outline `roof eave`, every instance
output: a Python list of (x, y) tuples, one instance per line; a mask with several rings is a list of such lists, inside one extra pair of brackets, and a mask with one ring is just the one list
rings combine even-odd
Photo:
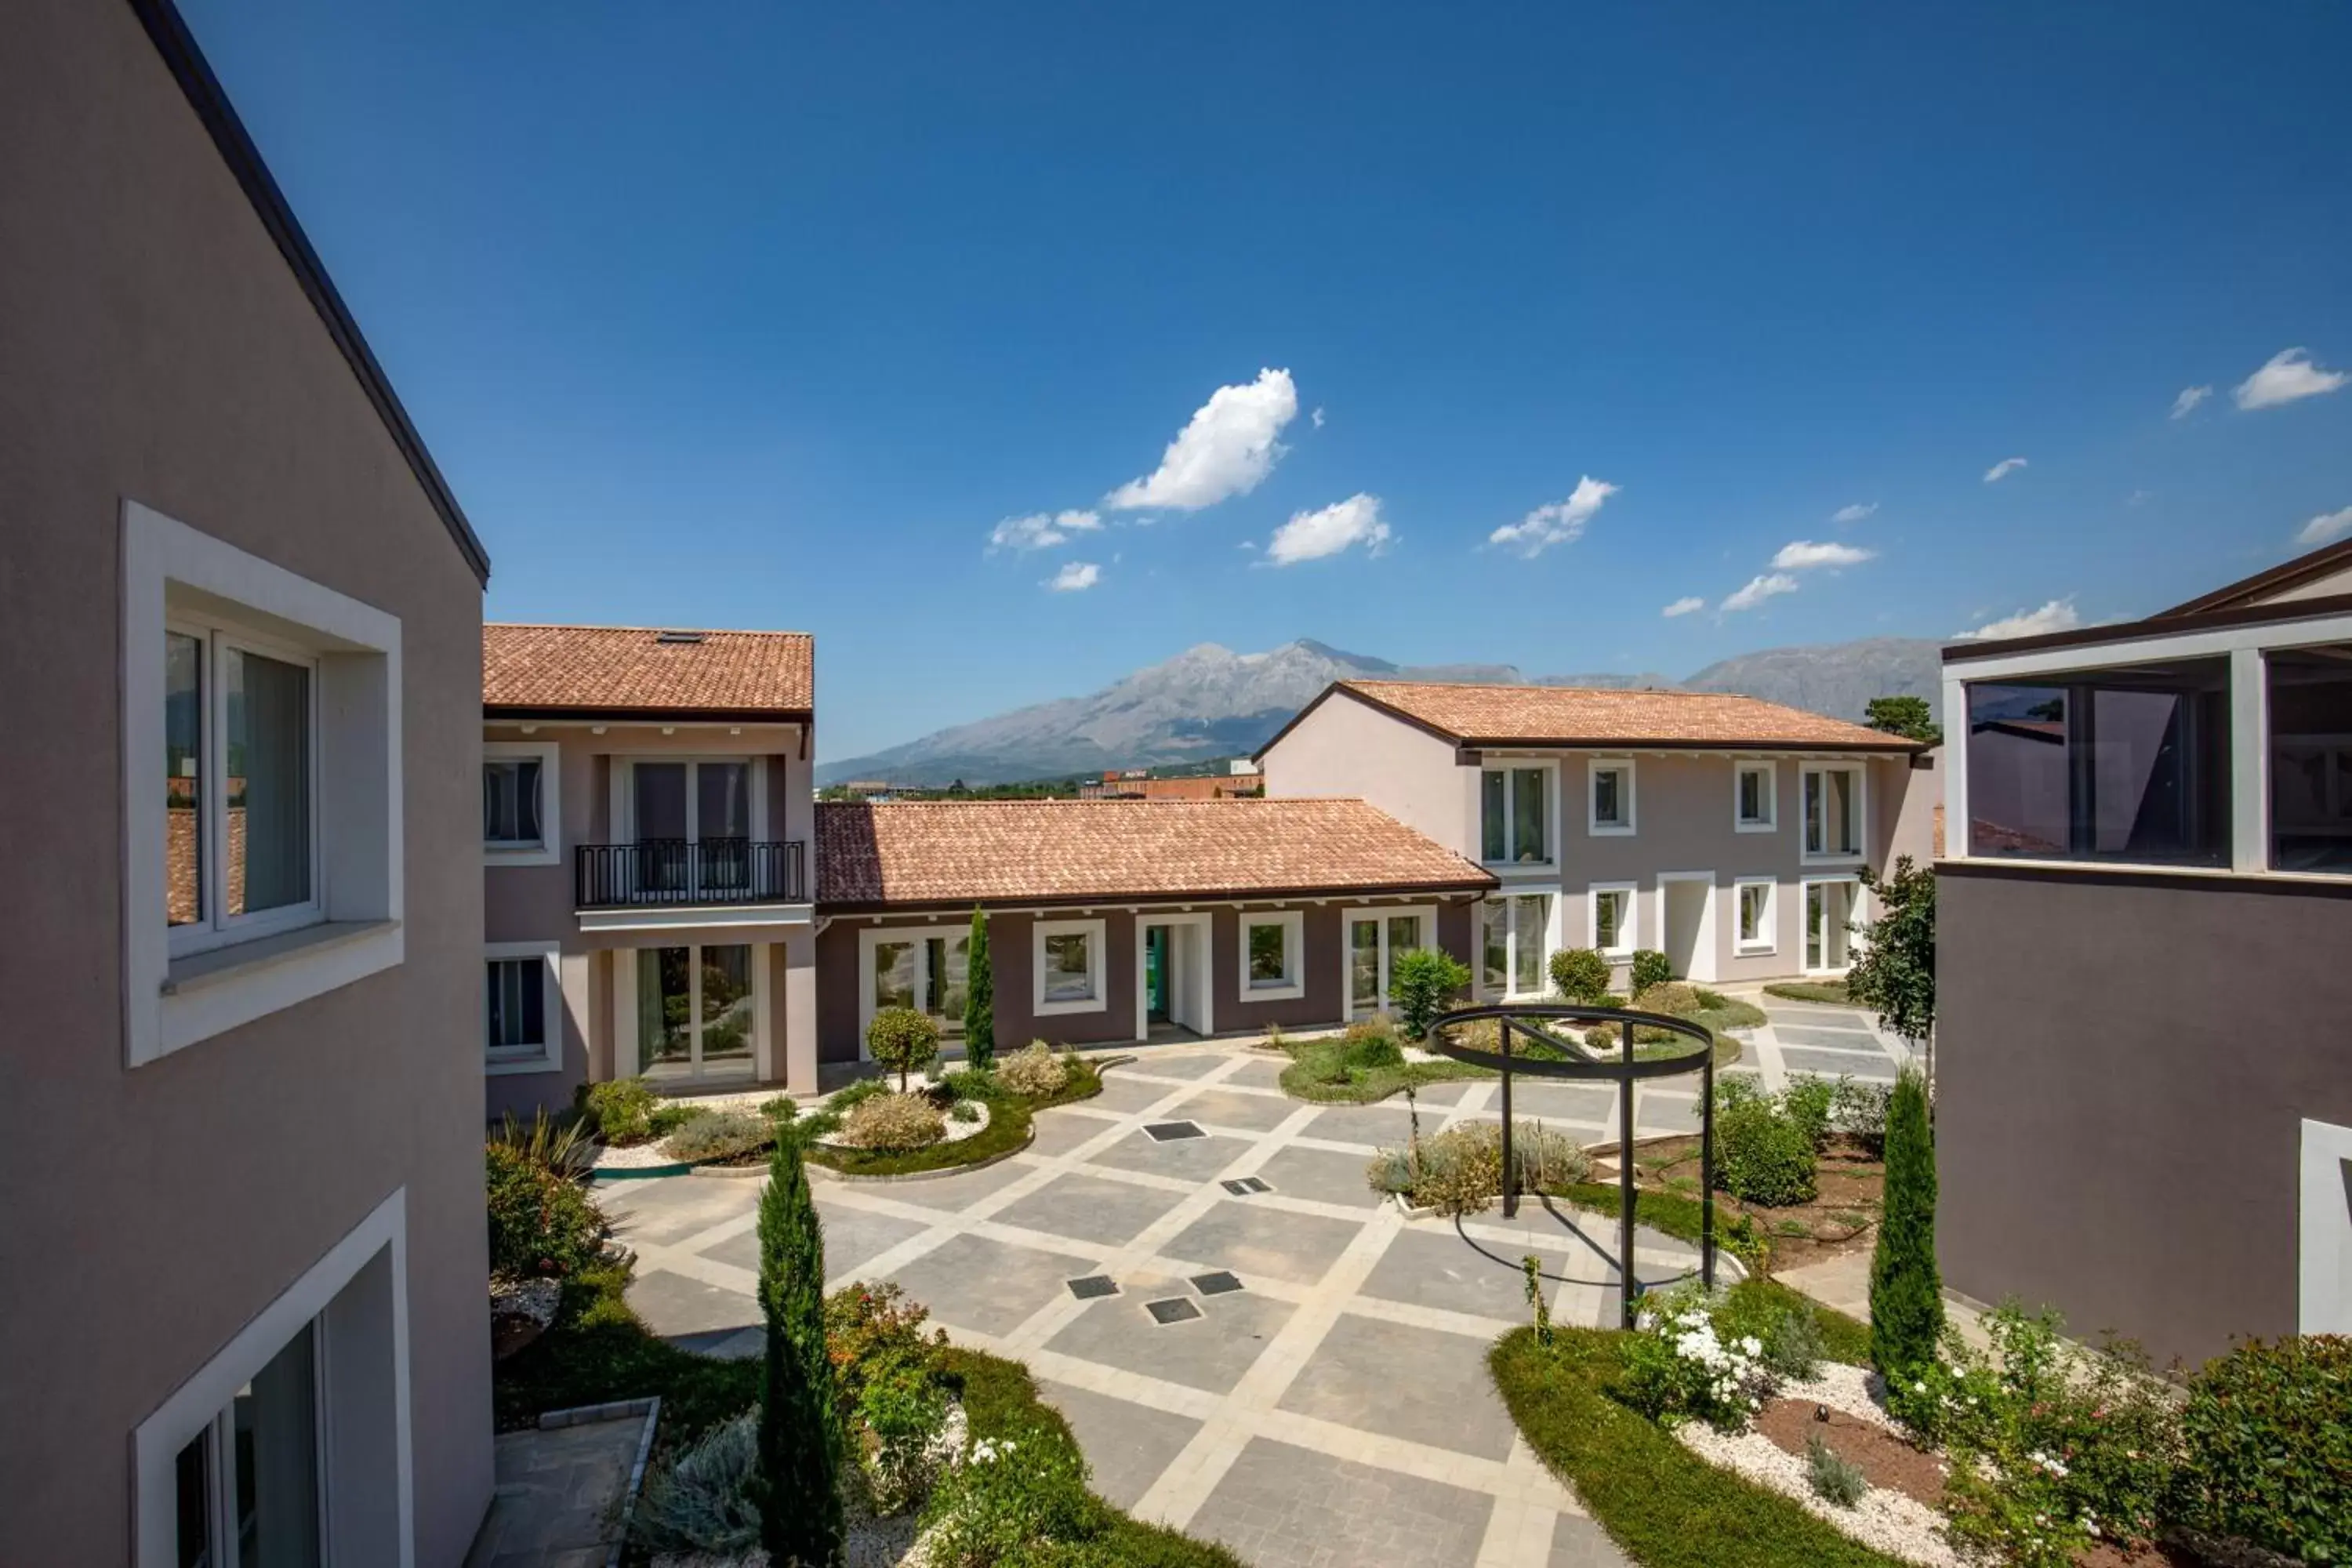
[(559, 721), (591, 721), (651, 723), (812, 723), (813, 709), (753, 708), (750, 709), (676, 708), (595, 705), (499, 704), (484, 702), (485, 722)]
[(1940, 651), (1943, 663), (1949, 666), (2031, 652), (2072, 647), (2087, 648), (2115, 643), (2167, 638), (2205, 631), (2333, 616), (2352, 613), (2352, 593), (2281, 601), (2189, 613), (2170, 611), (2144, 619), (1999, 640), (1969, 640), (1948, 645)]
[(1358, 898), (1481, 896), (1500, 886), (1499, 879), (1482, 872), (1478, 877), (1428, 883), (1184, 891), (1119, 890), (1073, 892), (1018, 899), (962, 898), (912, 900), (817, 900), (815, 907), (820, 916), (969, 911), (975, 907), (1009, 912), (1080, 907), (1328, 901)]

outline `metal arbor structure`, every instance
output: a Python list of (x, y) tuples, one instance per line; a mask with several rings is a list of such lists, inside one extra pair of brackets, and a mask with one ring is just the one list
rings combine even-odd
[[(1612, 1081), (1619, 1087), (1620, 1261), (1622, 1321), (1627, 1330), (1635, 1327), (1640, 1289), (1634, 1268), (1635, 1194), (1633, 1085), (1639, 1080), (1676, 1076), (1696, 1069), (1701, 1073), (1702, 1279), (1710, 1290), (1716, 1280), (1715, 1206), (1713, 1179), (1714, 1117), (1714, 1035), (1701, 1025), (1663, 1014), (1564, 1004), (1504, 1004), (1457, 1008), (1432, 1020), (1425, 1044), (1456, 1061), (1500, 1071), (1504, 1217), (1516, 1217), (1519, 1194), (1513, 1150), (1514, 1126), (1512, 1087), (1515, 1074), (1583, 1081)], [(1622, 1041), (1619, 1053), (1603, 1056), (1587, 1048), (1579, 1038), (1539, 1026), (1548, 1022), (1618, 1025)], [(1498, 1025), (1499, 1052), (1460, 1045), (1454, 1032), (1461, 1026), (1492, 1019)], [(1647, 1057), (1636, 1054), (1635, 1033), (1640, 1027), (1666, 1031), (1682, 1038)], [(1514, 1036), (1541, 1043), (1546, 1054), (1533, 1057), (1514, 1049)]]

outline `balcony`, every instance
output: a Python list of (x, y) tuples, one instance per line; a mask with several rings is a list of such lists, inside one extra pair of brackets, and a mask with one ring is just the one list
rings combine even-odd
[(731, 906), (806, 905), (805, 844), (800, 840), (767, 842), (731, 838), (655, 839), (622, 844), (583, 844), (575, 850), (575, 907), (583, 916), (604, 911), (673, 911)]

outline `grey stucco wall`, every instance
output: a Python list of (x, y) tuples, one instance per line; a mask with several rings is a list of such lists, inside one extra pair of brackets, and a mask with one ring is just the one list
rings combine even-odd
[[(127, 5), (32, 0), (10, 7), (0, 79), (0, 668), (5, 670), (5, 802), (16, 898), (0, 918), (10, 1014), (0, 1044), (22, 1110), (0, 1152), (9, 1215), (0, 1257), (0, 1500), (8, 1561), (104, 1567), (130, 1560), (131, 1432), (182, 1382), (394, 1189), (405, 1186), (417, 1562), (438, 1568), (460, 1561), (490, 1496), (491, 1441), (480, 1139), (479, 588), (424, 492)], [(402, 627), (405, 955), (402, 964), (132, 1069), (123, 1065), (122, 936), (125, 921), (163, 916), (121, 907), (124, 813), (121, 770), (121, 511), (127, 498), (398, 616)]]
[(1980, 1300), (2054, 1304), (2084, 1339), (2109, 1330), (2140, 1340), (2159, 1361), (2221, 1354), (2233, 1334), (2277, 1335), (2295, 1331), (2300, 1119), (2352, 1124), (2352, 1056), (2340, 1022), (2352, 1012), (2352, 884), (1947, 865), (1939, 877), (1937, 1095), (1939, 1249), (1948, 1285)]

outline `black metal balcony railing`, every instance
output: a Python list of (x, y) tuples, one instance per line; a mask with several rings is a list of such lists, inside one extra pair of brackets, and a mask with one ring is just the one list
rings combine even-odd
[(659, 839), (624, 844), (578, 845), (575, 855), (575, 907), (584, 909), (791, 902), (805, 902), (804, 845), (802, 841), (758, 842), (743, 838)]

